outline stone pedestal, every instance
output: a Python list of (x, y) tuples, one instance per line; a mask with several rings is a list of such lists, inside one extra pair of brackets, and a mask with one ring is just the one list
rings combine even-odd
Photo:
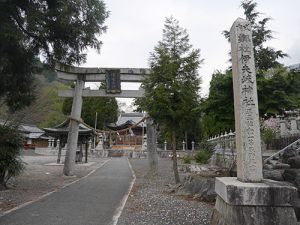
[(238, 181), (237, 178), (231, 177), (221, 177), (216, 179), (215, 190), (218, 195), (214, 211), (212, 216), (211, 225), (296, 225), (297, 221), (295, 213), (291, 203), (293, 200), (297, 199), (297, 192), (296, 188), (286, 183), (269, 180), (264, 180), (260, 183), (247, 183)]

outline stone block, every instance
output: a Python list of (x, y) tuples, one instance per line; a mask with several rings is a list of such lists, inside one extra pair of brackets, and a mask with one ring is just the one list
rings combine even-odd
[(300, 221), (300, 199), (296, 199), (293, 203), (294, 210), (298, 221)]
[(265, 206), (290, 206), (293, 199), (297, 198), (297, 189), (289, 184), (284, 182), (280, 182), (266, 179), (261, 183), (246, 183), (238, 181), (237, 178), (231, 177), (216, 177), (215, 192), (227, 203), (233, 205), (242, 205)]
[(217, 196), (216, 204), (213, 213), (211, 221), (211, 225), (297, 225), (297, 221), (295, 213), (293, 207), (286, 207), (282, 206), (278, 207), (260, 206), (249, 206), (231, 205), (226, 203), (221, 197)]
[(293, 206), (292, 204), (297, 197), (297, 192), (296, 188), (287, 183), (268, 180), (264, 180), (260, 183), (244, 183), (237, 180), (237, 178), (229, 177), (222, 177), (220, 178), (216, 178), (216, 191), (218, 195), (216, 201), (215, 208), (212, 216), (211, 225), (296, 225), (297, 221)]

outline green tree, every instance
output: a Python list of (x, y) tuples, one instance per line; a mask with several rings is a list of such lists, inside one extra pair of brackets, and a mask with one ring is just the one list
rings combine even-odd
[[(289, 108), (290, 102), (287, 97), (286, 80), (283, 70), (281, 69), (282, 74), (278, 73), (278, 72), (273, 76), (274, 71), (270, 69), (278, 68), (282, 68), (278, 60), (288, 55), (279, 50), (275, 50), (274, 48), (265, 46), (266, 41), (273, 39), (272, 31), (267, 28), (267, 24), (271, 19), (267, 17), (260, 19), (261, 13), (256, 10), (257, 6), (257, 3), (251, 0), (244, 0), (241, 3), (246, 19), (250, 21), (252, 26), (255, 63), (257, 76), (258, 96), (259, 110), (261, 116), (268, 116), (282, 112), (284, 108)], [(204, 131), (208, 136), (218, 134), (226, 130), (233, 129), (234, 127), (233, 87), (231, 70), (230, 68), (224, 73), (218, 72), (214, 74), (211, 81), (211, 85), (208, 98), (204, 102), (201, 107), (201, 108), (205, 114), (202, 118), (202, 122)], [(225, 38), (229, 41), (230, 36), (229, 31), (223, 31)]]
[(198, 75), (198, 69), (201, 63), (199, 49), (192, 49), (192, 46), (189, 42), (189, 36), (186, 30), (180, 27), (178, 21), (172, 17), (166, 19), (164, 26), (162, 39), (154, 49), (150, 56), (150, 67), (152, 72), (149, 77), (144, 81), (142, 85), (145, 90), (145, 98), (141, 99), (137, 102), (141, 108), (145, 111), (157, 122), (168, 128), (172, 140), (173, 160), (173, 166), (176, 183), (180, 182), (177, 166), (176, 141), (176, 133), (184, 131), (190, 124), (191, 120), (195, 117), (195, 113), (192, 109), (198, 106), (199, 102), (198, 92), (200, 88), (200, 79)]
[[(107, 98), (91, 97), (87, 97), (83, 99), (82, 112), (81, 116), (85, 123), (89, 124), (90, 126), (94, 127), (95, 121), (96, 111), (97, 113), (97, 128), (102, 130), (106, 123), (112, 123), (116, 122), (118, 114), (118, 106), (117, 102), (115, 98)], [(67, 98), (69, 99), (65, 99), (63, 105), (62, 109), (64, 114), (69, 116), (71, 111), (72, 105), (72, 98)]]
[[(287, 54), (280, 50), (276, 50), (273, 48), (265, 45), (266, 41), (273, 39), (272, 30), (267, 29), (267, 23), (272, 19), (269, 17), (265, 17), (260, 20), (261, 13), (256, 10), (258, 4), (252, 0), (245, 0), (241, 2), (241, 7), (243, 8), (245, 17), (251, 23), (252, 27), (252, 34), (254, 50), (255, 65), (257, 71), (261, 70), (265, 71), (271, 68), (274, 68), (279, 65), (278, 59), (283, 58), (287, 56)], [(224, 30), (223, 33), (226, 39), (230, 42), (230, 35), (229, 31)]]
[(90, 47), (99, 50), (102, 42), (98, 40), (98, 36), (105, 31), (104, 21), (108, 17), (108, 13), (102, 0), (91, 0), (73, 1), (69, 0), (61, 1), (31, 1), (25, 0), (23, 1), (0, 1), (0, 100), (9, 106), (11, 111), (16, 111), (30, 104), (34, 98), (34, 92), (33, 73), (36, 69), (37, 59), (40, 55), (44, 58), (48, 65), (54, 65), (55, 60), (65, 64), (79, 64), (85, 61), (86, 57), (83, 51)]
[(7, 187), (7, 183), (11, 177), (16, 176), (20, 174), (24, 168), (23, 162), (20, 158), (21, 149), (22, 145), (22, 137), (20, 133), (18, 131), (16, 126), (10, 125), (1, 125), (0, 128), (0, 190), (6, 189)]
[(200, 109), (204, 114), (201, 119), (202, 123), (202, 128), (204, 136), (208, 137), (214, 135), (219, 134), (224, 131), (234, 130), (234, 115), (233, 92), (233, 88), (232, 75), (231, 70), (227, 70), (225, 74), (217, 70), (213, 75), (210, 84), (209, 95), (207, 99), (201, 103)]

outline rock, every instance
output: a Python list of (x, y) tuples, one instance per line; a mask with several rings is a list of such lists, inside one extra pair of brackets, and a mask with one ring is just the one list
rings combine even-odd
[(185, 173), (190, 172), (190, 165), (188, 164), (178, 164), (178, 170), (181, 172)]
[(264, 179), (270, 179), (278, 181), (283, 181), (283, 177), (282, 174), (283, 172), (279, 170), (265, 170), (264, 169), (263, 174)]
[(290, 167), (290, 165), (289, 164), (279, 163), (275, 165), (273, 165), (273, 169), (289, 169)]
[(299, 190), (300, 186), (300, 174), (297, 174), (295, 178), (294, 183), (298, 188)]
[(276, 160), (269, 160), (268, 163), (272, 165), (274, 165), (278, 164), (278, 161)]
[(287, 162), (291, 167), (292, 168), (298, 168), (296, 169), (300, 168), (300, 156), (297, 156), (289, 158)]
[(180, 190), (182, 186), (182, 185), (180, 182), (179, 184), (175, 184), (175, 185), (170, 184), (166, 185), (168, 188), (166, 191), (169, 193), (174, 193), (179, 191), (177, 190)]
[(196, 175), (190, 175), (184, 180), (186, 180), (184, 184), (184, 190), (191, 195), (194, 195), (195, 198), (198, 198), (205, 201), (210, 201), (208, 202), (214, 201), (216, 197), (215, 188), (215, 178), (203, 177)]
[(263, 168), (269, 170), (273, 169), (273, 166), (270, 164), (264, 164)]
[(282, 175), (284, 179), (284, 180), (289, 182), (294, 183), (295, 180), (297, 175), (299, 174), (300, 176), (300, 170), (298, 169), (286, 169), (283, 173)]
[(289, 158), (297, 156), (297, 152), (296, 149), (290, 148), (289, 148), (285, 150), (283, 154), (282, 153), (283, 162), (287, 162)]

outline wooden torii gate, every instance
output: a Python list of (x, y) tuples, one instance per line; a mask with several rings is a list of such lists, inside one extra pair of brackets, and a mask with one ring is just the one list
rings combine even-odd
[[(59, 96), (64, 97), (73, 97), (73, 100), (71, 113), (67, 145), (67, 149), (63, 172), (67, 176), (73, 175), (75, 166), (75, 160), (78, 137), (79, 122), (81, 117), (82, 101), (82, 97), (109, 97), (132, 98), (138, 98), (143, 97), (144, 93), (143, 89), (135, 90), (121, 90), (120, 82), (141, 82), (150, 74), (150, 70), (146, 68), (89, 68), (77, 67), (61, 65), (57, 65), (56, 68), (58, 78), (63, 80), (76, 82), (74, 89), (64, 90), (59, 91)], [(150, 133), (151, 139), (147, 138), (148, 154), (150, 153), (149, 148), (155, 148), (154, 158), (149, 155), (150, 159), (149, 161), (151, 169), (155, 163), (157, 157), (156, 148), (156, 140), (152, 138), (154, 130), (146, 134)], [(106, 82), (107, 88), (105, 91), (104, 89), (96, 90), (84, 89), (85, 82)], [(151, 125), (151, 121), (147, 121), (147, 130)]]

